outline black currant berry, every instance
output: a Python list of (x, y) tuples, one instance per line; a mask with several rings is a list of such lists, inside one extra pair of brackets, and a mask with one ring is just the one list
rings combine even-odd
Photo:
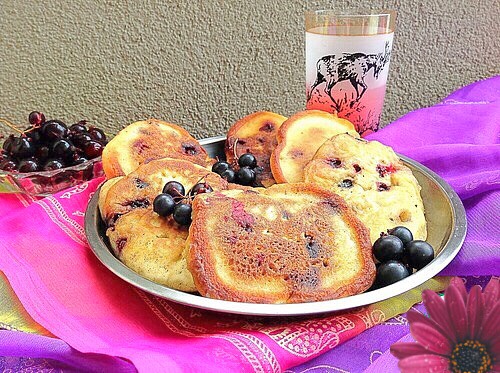
[(254, 155), (250, 153), (246, 153), (242, 155), (241, 155), (238, 160), (238, 163), (240, 167), (246, 167), (253, 168), (257, 166), (257, 161)]
[(174, 200), (171, 195), (163, 193), (161, 194), (160, 194), (154, 199), (153, 204), (153, 211), (157, 213), (159, 215), (163, 217), (165, 217), (173, 213), (174, 209), (176, 205)]
[(179, 202), (183, 198), (185, 197), (185, 189), (183, 185), (179, 182), (175, 181), (170, 181), (165, 184), (165, 185), (162, 191), (164, 193), (169, 195), (173, 198), (175, 202)]
[(173, 213), (173, 217), (176, 222), (181, 225), (185, 226), (189, 226), (191, 223), (191, 217), (192, 209), (191, 205), (184, 203), (180, 203), (175, 206)]
[(404, 250), (404, 246), (402, 241), (398, 237), (391, 235), (385, 235), (376, 240), (373, 246), (373, 253), (376, 259), (381, 262), (386, 262), (390, 260), (401, 260), (403, 256)]

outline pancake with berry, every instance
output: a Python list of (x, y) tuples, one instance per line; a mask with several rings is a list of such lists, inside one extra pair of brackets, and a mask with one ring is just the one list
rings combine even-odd
[(347, 134), (340, 134), (325, 142), (304, 169), (305, 181), (317, 184), (334, 192), (343, 197), (359, 218), (370, 230), (370, 236), (373, 243), (382, 233), (395, 226), (404, 226), (410, 229), (416, 239), (425, 241), (427, 233), (423, 202), (420, 193), (421, 188), (411, 171), (400, 159), (391, 148), (376, 141), (368, 141), (353, 137)]
[(121, 177), (118, 177), (107, 180), (100, 186), (99, 193), (98, 203), (100, 211), (101, 217), (105, 221), (105, 217), (103, 213), (104, 209), (105, 199), (106, 201), (107, 194), (110, 188), (120, 180), (124, 177), (123, 176), (119, 176)]
[(172, 181), (179, 181), (188, 192), (196, 183), (205, 182), (215, 191), (227, 189), (227, 182), (218, 175), (201, 166), (195, 164), (185, 160), (164, 158), (149, 162), (140, 166), (134, 171), (110, 186), (105, 199), (100, 205), (101, 214), (108, 225), (113, 225), (115, 220), (121, 216), (135, 209), (152, 209), (154, 199), (159, 195), (167, 182)]
[(276, 134), (281, 125), (287, 118), (276, 113), (264, 111), (260, 111), (244, 117), (232, 125), (228, 131), (225, 146), (226, 161), (238, 169), (238, 158), (245, 153), (251, 153), (256, 159), (258, 168), (254, 185), (267, 187), (275, 183), (271, 170), (269, 160), (272, 152), (277, 145)]
[(278, 144), (272, 153), (270, 160), (270, 165), (274, 179), (279, 183), (291, 183), (304, 181), (303, 168), (311, 160), (318, 149), (326, 140), (340, 133), (347, 133), (359, 137), (352, 123), (347, 120), (339, 118), (332, 114), (318, 110), (305, 110), (294, 115), (286, 120), (280, 128), (277, 134), (277, 138)]
[(249, 190), (229, 190), (199, 195), (193, 202), (193, 218), (187, 242), (187, 264), (197, 289), (203, 296), (231, 301), (262, 303), (294, 303), (318, 301), (343, 297), (363, 292), (370, 287), (375, 277), (375, 267), (368, 230), (356, 217), (354, 213), (338, 195), (312, 184), (299, 183), (274, 185), (266, 189), (256, 188)]
[(109, 240), (115, 254), (125, 265), (145, 278), (173, 289), (190, 292), (196, 291), (192, 277), (188, 270), (185, 255), (185, 245), (189, 227), (180, 225), (173, 221), (172, 216), (162, 217), (148, 209), (138, 209), (130, 212), (118, 219), (113, 227), (106, 230)]
[(206, 167), (210, 167), (213, 161), (197, 141), (184, 129), (174, 124), (169, 123), (154, 119), (148, 119), (150, 120), (134, 122), (119, 132), (106, 146), (102, 154), (103, 166), (104, 171), (108, 179), (118, 176), (126, 175), (132, 172), (140, 165), (149, 161), (166, 157), (184, 160)]

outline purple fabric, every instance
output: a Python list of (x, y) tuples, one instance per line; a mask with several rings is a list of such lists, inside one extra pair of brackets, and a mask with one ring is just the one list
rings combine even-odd
[(45, 372), (77, 372), (81, 371), (90, 372), (119, 372), (130, 373), (137, 372), (133, 364), (118, 358), (110, 356), (95, 354), (83, 354), (72, 348), (60, 339), (14, 331), (0, 330), (0, 371), (8, 371), (9, 368), (12, 372), (25, 371), (30, 367), (30, 371)]
[[(416, 160), (427, 166), (446, 180), (460, 196), (466, 210), (468, 223), (468, 233), (463, 246), (456, 258), (442, 271), (440, 275), (461, 276), (500, 275), (500, 267), (500, 179), (500, 76), (474, 83), (455, 92), (436, 105), (409, 113), (375, 134), (368, 136), (369, 140), (376, 140), (391, 146), (398, 152)], [(404, 323), (394, 326), (398, 322), (398, 317), (366, 331), (342, 345), (290, 371), (297, 372), (331, 371), (368, 372), (399, 372), (396, 359), (390, 355), (389, 346), (401, 338), (410, 340), (408, 324)], [(475, 280), (478, 284), (484, 284), (483, 277)], [(403, 314), (399, 321), (406, 320)]]
[[(459, 194), (467, 210), (468, 232), (463, 248), (455, 259), (441, 274), (466, 276), (500, 275), (500, 229), (498, 225), (500, 206), (500, 76), (475, 83), (452, 94), (437, 105), (410, 113), (377, 133), (370, 135), (368, 139), (377, 140), (391, 146), (397, 151), (419, 161), (446, 179)], [(0, 369), (18, 367), (22, 364), (48, 364), (49, 369), (69, 371), (135, 371), (132, 365), (117, 358), (84, 354), (79, 353), (60, 340), (17, 332), (0, 331), (0, 356), (8, 356), (0, 359)], [(327, 353), (295, 368), (291, 372), (314, 371), (318, 372), (339, 371), (361, 372), (368, 368), (369, 372), (395, 372), (397, 362), (388, 351), (391, 344), (401, 339), (409, 339), (406, 318), (402, 315), (367, 331)]]

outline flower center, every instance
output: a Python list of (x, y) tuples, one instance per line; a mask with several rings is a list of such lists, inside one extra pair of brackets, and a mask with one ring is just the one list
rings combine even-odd
[(485, 345), (478, 341), (474, 340), (466, 340), (466, 341), (456, 344), (452, 352), (450, 359), (450, 370), (454, 373), (485, 373), (492, 368), (492, 362), (491, 357), (486, 348)]

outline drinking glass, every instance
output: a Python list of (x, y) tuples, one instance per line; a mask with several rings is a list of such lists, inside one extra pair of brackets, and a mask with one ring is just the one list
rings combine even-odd
[(383, 106), (395, 27), (396, 11), (364, 12), (339, 12), (332, 10), (318, 10), (306, 12), (305, 22), (306, 32), (305, 42), (306, 46), (306, 108), (324, 110), (335, 114), (352, 122), (362, 136), (378, 130)]

